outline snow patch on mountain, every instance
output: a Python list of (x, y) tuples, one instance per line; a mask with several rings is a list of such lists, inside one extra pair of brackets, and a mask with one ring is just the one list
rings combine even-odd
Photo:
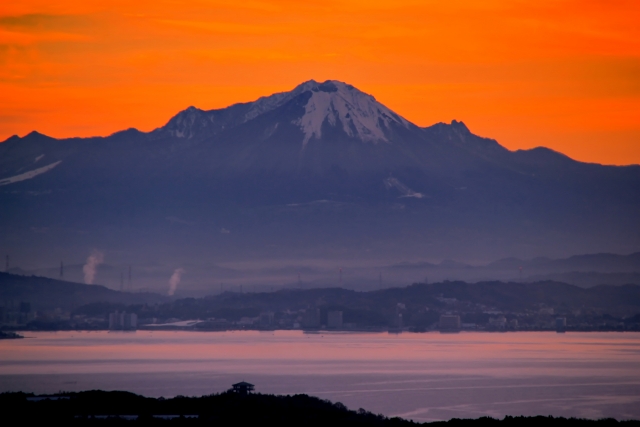
[(0, 179), (0, 186), (6, 185), (26, 180), (31, 179), (52, 169), (62, 162), (58, 161), (48, 165), (31, 171), (10, 177), (2, 179)]
[(244, 121), (245, 122), (253, 119), (264, 113), (268, 112), (281, 106), (288, 102), (292, 99), (307, 91), (310, 91), (318, 87), (319, 84), (313, 80), (310, 80), (295, 87), (292, 91), (286, 92), (276, 93), (269, 96), (262, 97), (252, 103), (249, 111), (245, 114)]
[(395, 188), (403, 195), (399, 197), (416, 198), (421, 199), (425, 197), (424, 194), (414, 191), (408, 187), (396, 178), (394, 177), (390, 177), (384, 180), (385, 187), (388, 189)]
[(207, 117), (207, 112), (191, 106), (174, 117), (167, 126), (168, 133), (176, 137), (190, 139), (196, 135), (198, 131), (204, 130), (208, 125), (211, 120), (211, 117)]
[(325, 121), (334, 127), (340, 122), (345, 133), (351, 137), (368, 142), (390, 142), (385, 132), (389, 129), (391, 124), (395, 123), (404, 127), (409, 127), (409, 122), (376, 101), (374, 97), (358, 90), (352, 86), (338, 81), (327, 81), (321, 84), (311, 81), (304, 84), (306, 90), (311, 90), (311, 96), (305, 106), (305, 114), (294, 123), (299, 125), (304, 133), (303, 146), (312, 138), (320, 139), (322, 135), (322, 126)]

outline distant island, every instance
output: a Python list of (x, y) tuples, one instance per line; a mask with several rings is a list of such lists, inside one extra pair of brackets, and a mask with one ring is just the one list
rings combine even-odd
[[(230, 390), (224, 393), (198, 397), (150, 398), (126, 392), (89, 391), (74, 393), (62, 393), (46, 396), (23, 393), (0, 393), (0, 406), (5, 409), (3, 417), (10, 425), (63, 423), (67, 425), (117, 425), (133, 423), (137, 425), (187, 425), (254, 426), (409, 426), (418, 424), (405, 419), (374, 414), (364, 409), (351, 410), (341, 403), (335, 403), (306, 395), (273, 395), (236, 392)], [(555, 426), (640, 426), (640, 421), (618, 421), (614, 419), (595, 420), (556, 418), (547, 416), (531, 417), (514, 417), (508, 416), (501, 420), (485, 417), (478, 419), (453, 419), (447, 422), (426, 423), (422, 425), (446, 425)]]

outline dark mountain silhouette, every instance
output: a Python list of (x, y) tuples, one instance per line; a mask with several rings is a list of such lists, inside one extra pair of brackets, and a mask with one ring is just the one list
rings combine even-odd
[(604, 253), (577, 255), (561, 259), (552, 259), (541, 257), (528, 260), (523, 260), (515, 258), (507, 258), (488, 264), (486, 267), (500, 269), (515, 269), (521, 267), (531, 269), (537, 269), (555, 273), (559, 272), (576, 271), (588, 272), (593, 271), (606, 273), (625, 272), (640, 272), (640, 252), (636, 252), (628, 255), (621, 255), (609, 253)]
[(0, 273), (0, 299), (5, 309), (9, 309), (23, 301), (31, 303), (31, 309), (37, 311), (53, 310), (59, 308), (69, 311), (75, 307), (98, 302), (124, 304), (128, 305), (133, 304), (156, 303), (166, 302), (170, 298), (152, 293), (140, 293), (118, 292), (99, 285), (88, 285), (34, 276), (22, 276), (4, 273)]
[(430, 277), (432, 281), (451, 279), (470, 281), (488, 280), (490, 278), (498, 280), (514, 280), (528, 282), (533, 282), (549, 280), (567, 283), (583, 287), (590, 287), (600, 285), (613, 285), (640, 284), (640, 251), (627, 255), (606, 253), (579, 255), (558, 259), (539, 257), (527, 260), (513, 257), (507, 258), (481, 265), (473, 265), (446, 260), (440, 263), (418, 262), (406, 262), (390, 265), (385, 270), (397, 276), (403, 276), (408, 278), (417, 278)]
[[(183, 299), (164, 305), (171, 310), (171, 317), (188, 319), (213, 317), (239, 320), (241, 316), (256, 316), (262, 311), (270, 310), (277, 311), (306, 309), (310, 307), (318, 307), (324, 310), (343, 310), (347, 322), (361, 323), (357, 316), (383, 314), (380, 326), (386, 326), (400, 303), (406, 310), (407, 320), (427, 307), (444, 311), (457, 309), (442, 302), (442, 298), (482, 305), (507, 312), (536, 311), (542, 306), (553, 307), (567, 311), (583, 309), (624, 316), (634, 316), (640, 309), (640, 286), (635, 285), (615, 286), (598, 286), (586, 289), (559, 282), (548, 281), (533, 283), (500, 282), (496, 281), (472, 283), (455, 281), (426, 284), (418, 283), (404, 287), (361, 292), (339, 288), (321, 288), (305, 290), (286, 290), (271, 292), (242, 294), (229, 292), (199, 299)], [(458, 307), (459, 312), (465, 310)]]
[(204, 264), (214, 260), (320, 258), (348, 262), (348, 258), (395, 260), (428, 258), (488, 261), (502, 257), (567, 256), (571, 254), (603, 251), (628, 253), (640, 249), (640, 166), (618, 167), (581, 163), (546, 148), (511, 152), (493, 140), (476, 136), (461, 122), (441, 123), (421, 129), (355, 88), (337, 81), (309, 81), (287, 92), (218, 110), (206, 111), (191, 107), (174, 116), (166, 125), (146, 134), (131, 128), (108, 137), (56, 139), (35, 132), (2, 142), (0, 151), (0, 249), (26, 262), (54, 265), (64, 256), (80, 263), (92, 247), (118, 254), (129, 262), (185, 263)]

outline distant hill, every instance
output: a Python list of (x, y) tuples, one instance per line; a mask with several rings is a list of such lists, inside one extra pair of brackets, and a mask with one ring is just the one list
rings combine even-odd
[[(343, 269), (342, 282), (339, 282), (339, 269), (327, 262), (323, 265), (310, 266), (304, 264), (267, 267), (262, 266), (238, 265), (233, 268), (221, 267), (212, 263), (204, 267), (188, 266), (177, 289), (176, 297), (201, 297), (231, 290), (238, 292), (242, 289), (252, 292), (287, 288), (300, 289), (324, 288), (338, 286), (348, 289), (365, 291), (399, 286), (403, 287), (410, 283), (425, 282), (430, 283), (447, 281), (481, 282), (498, 281), (518, 283), (531, 283), (549, 281), (565, 283), (585, 288), (601, 285), (640, 285), (640, 259), (639, 252), (627, 255), (609, 254), (590, 254), (561, 259), (539, 258), (528, 260), (509, 258), (483, 265), (472, 265), (446, 260), (440, 263), (418, 262), (406, 262), (383, 266), (367, 265)], [(148, 265), (134, 265), (133, 274), (135, 295), (143, 291), (166, 295), (168, 288), (168, 280), (175, 269), (170, 266)], [(123, 282), (126, 290), (128, 265), (114, 265), (105, 263), (97, 266), (97, 282), (111, 289), (119, 289)], [(17, 276), (36, 277), (39, 281), (49, 277), (58, 283), (59, 267), (24, 270), (14, 267), (10, 271)], [(64, 276), (67, 283), (83, 281), (83, 264), (64, 265)], [(103, 286), (90, 286), (95, 290)]]
[(640, 314), (640, 286), (635, 285), (613, 286), (598, 286), (586, 289), (564, 283), (548, 281), (533, 283), (507, 283), (498, 281), (470, 283), (456, 281), (427, 284), (414, 284), (407, 287), (361, 292), (339, 288), (298, 289), (264, 293), (238, 293), (226, 292), (220, 295), (197, 299), (179, 299), (161, 307), (154, 316), (184, 319), (224, 318), (228, 320), (240, 320), (242, 316), (254, 317), (265, 311), (295, 311), (312, 307), (321, 308), (325, 314), (329, 310), (340, 310), (344, 312), (344, 322), (386, 326), (392, 316), (396, 314), (400, 303), (408, 325), (408, 320), (425, 313), (447, 311), (476, 312), (493, 311), (538, 313), (541, 307), (555, 308), (556, 313), (589, 312), (625, 317)]
[(403, 274), (407, 277), (430, 277), (432, 281), (440, 281), (445, 279), (471, 281), (502, 280), (523, 282), (538, 282), (548, 280), (568, 283), (582, 287), (590, 287), (598, 285), (618, 285), (635, 284), (640, 285), (640, 251), (627, 255), (605, 253), (578, 255), (565, 258), (555, 259), (538, 257), (533, 259), (506, 258), (483, 265), (472, 265), (450, 261), (444, 261), (438, 264), (425, 262), (411, 263), (400, 263), (391, 265), (386, 268), (397, 275)]
[(24, 276), (5, 273), (0, 273), (0, 304), (7, 306), (15, 305), (21, 302), (30, 302), (32, 310), (52, 310), (58, 308), (68, 311), (76, 307), (97, 302), (106, 302), (124, 304), (158, 303), (169, 301), (168, 297), (152, 293), (132, 293), (115, 291), (99, 285), (88, 285), (34, 276)]
[(573, 272), (554, 273), (535, 275), (529, 275), (524, 279), (528, 282), (536, 282), (544, 280), (549, 280), (567, 283), (582, 287), (591, 287), (601, 285), (611, 285), (615, 286), (631, 284), (640, 285), (640, 273), (636, 272), (624, 273), (613, 273), (587, 272), (571, 271)]
[(503, 259), (489, 264), (485, 267), (491, 269), (516, 270), (521, 267), (527, 270), (551, 273), (578, 272), (621, 273), (640, 273), (640, 252), (636, 252), (628, 255), (622, 255), (609, 253), (605, 253), (578, 255), (560, 259), (536, 258), (529, 260), (525, 260), (514, 258)]

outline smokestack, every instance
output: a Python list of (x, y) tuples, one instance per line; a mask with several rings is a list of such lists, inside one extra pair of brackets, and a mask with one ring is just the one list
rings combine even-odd
[(342, 283), (342, 268), (339, 268), (339, 282), (341, 286)]
[(121, 293), (124, 289), (124, 274), (125, 273), (121, 272), (120, 277), (120, 291)]
[(131, 265), (129, 265), (128, 270), (128, 283), (127, 287), (128, 291), (132, 291), (132, 270)]

